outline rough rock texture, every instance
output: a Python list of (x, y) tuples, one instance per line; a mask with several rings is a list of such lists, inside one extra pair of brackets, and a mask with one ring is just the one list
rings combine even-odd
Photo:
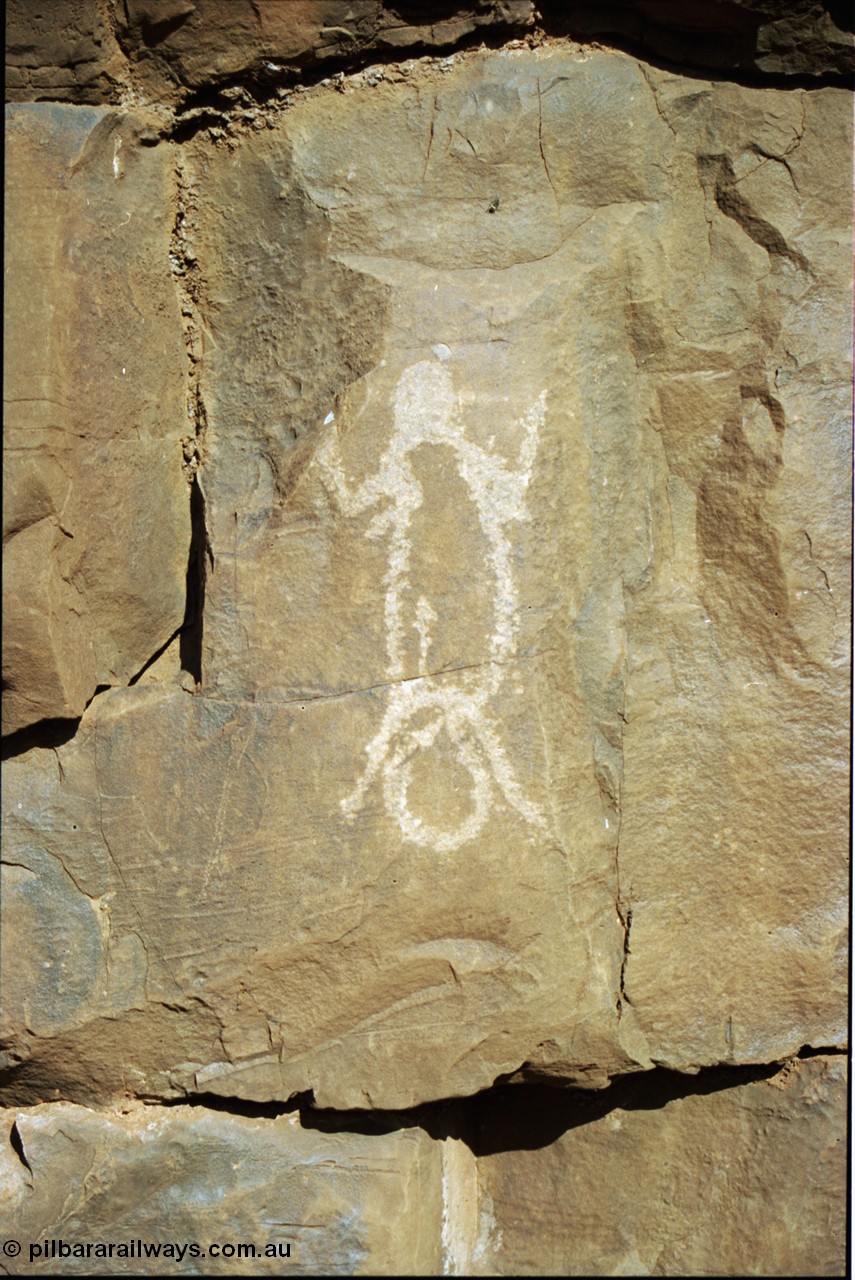
[(478, 1159), (463, 1157), (470, 1185), (454, 1238), (452, 1258), (459, 1275), (840, 1275), (845, 1267), (847, 1065), (842, 1057), (818, 1057), (794, 1063), (768, 1078), (692, 1095), (671, 1080), (653, 1097), (636, 1081), (608, 1108), (596, 1097), (573, 1108), (546, 1091), (521, 1127), (509, 1091), (482, 1112)]
[(7, 101), (119, 102), (130, 90), (160, 106), (192, 101), (214, 88), (249, 82), (261, 91), (304, 70), (323, 74), (376, 57), (394, 60), (411, 49), (447, 49), (476, 40), (502, 41), (535, 30), (587, 40), (618, 41), (672, 63), (770, 77), (845, 77), (852, 74), (853, 24), (851, 7), (842, 0), (658, 0), (538, 0), (337, 0), (9, 0), (7, 22)]
[[(386, 1134), (328, 1134), (302, 1126), (296, 1114), (260, 1121), (190, 1108), (133, 1107), (122, 1113), (97, 1113), (65, 1102), (23, 1111), (1, 1111), (0, 1202), (19, 1239), (28, 1242), (14, 1274), (228, 1274), (439, 1274), (441, 1261), (441, 1152), (423, 1131), (413, 1127)], [(107, 1242), (114, 1245), (113, 1257), (50, 1257), (51, 1240), (71, 1244)], [(45, 1256), (29, 1261), (29, 1241), (47, 1244)], [(253, 1245), (258, 1256), (229, 1254), (230, 1247)], [(146, 1256), (140, 1245), (162, 1245), (161, 1257)], [(276, 1246), (276, 1256), (264, 1256), (268, 1246)]]
[[(34, 943), (12, 975), (7, 1032), (22, 1098), (57, 1085), (73, 1099), (130, 1088), (148, 1097), (203, 1091), (264, 1101), (312, 1089), (320, 1105), (399, 1107), (478, 1090), (515, 1071), (602, 1086), (611, 1074), (640, 1068), (766, 1061), (845, 1040), (848, 350), (846, 341), (849, 97), (840, 89), (780, 94), (659, 74), (620, 54), (566, 49), (468, 55), (451, 67), (414, 64), (392, 85), (359, 78), (339, 96), (316, 92), (228, 149), (185, 145), (180, 169), (181, 287), (193, 334), (208, 545), (202, 684), (193, 697), (175, 681), (100, 695), (67, 748), (20, 757), (8, 770), (8, 890)], [(107, 394), (118, 383), (113, 338), (97, 371)], [(68, 920), (88, 961), (68, 971)], [(90, 580), (102, 599), (112, 587), (103, 569)], [(181, 555), (175, 555), (170, 598), (179, 599)]]
[(504, 38), (533, 26), (535, 14), (533, 0), (466, 0), (462, 3), (385, 3), (375, 0), (200, 0), (125, 0), (126, 21), (119, 24), (118, 36), (145, 90), (163, 100), (241, 77), (270, 84), (284, 72), (357, 58), (368, 53), (399, 52), (413, 46), (445, 48), (488, 28)]
[(182, 472), (184, 350), (180, 314), (168, 261), (173, 221), (171, 167), (164, 148), (153, 147), (147, 126), (136, 117), (96, 107), (26, 104), (7, 108), (3, 526), (4, 556), (3, 733), (13, 732), (42, 719), (79, 717), (98, 686), (128, 682), (177, 631), (184, 621), (190, 524), (189, 491)]
[(110, 23), (105, 20), (105, 5), (97, 0), (9, 0), (6, 9), (6, 101), (64, 100), (79, 103), (102, 103), (116, 100), (125, 68), (125, 61)]
[[(526, 50), (468, 57), (449, 70), (413, 69), (405, 81), (313, 96), (223, 157), (207, 146), (188, 158), (204, 284), (201, 384), (208, 424), (205, 482), (215, 568), (208, 584), (204, 698), (294, 717), (344, 821), (322, 841), (346, 854), (348, 872), (383, 851), (382, 899), (415, 943), (435, 942), (460, 980), (435, 999), (459, 1001), (473, 979), (454, 962), (455, 946), (476, 946), (478, 980), (496, 989), (506, 1053), (466, 1064), (474, 1088), (522, 1063), (571, 1076), (606, 1057), (674, 1065), (770, 1059), (807, 1043), (840, 1044), (846, 952), (846, 762), (849, 403), (848, 260), (850, 99), (842, 89), (781, 95), (659, 74), (618, 53)], [(424, 938), (424, 894), (410, 906), (411, 874), (429, 886), (442, 931)], [(352, 945), (372, 929), (370, 899)], [(553, 1004), (560, 974), (567, 1029)], [(452, 1038), (472, 1023), (449, 1017)]]
[(532, 5), (526, 0), (223, 2), (211, 0), (20, 1), (10, 11), (7, 203), (4, 520), (2, 1102), (9, 1107), (4, 1192), (16, 1232), (94, 1237), (255, 1240), (260, 1222), (301, 1232), (296, 1270), (833, 1274), (841, 1268), (840, 1148), (847, 968), (851, 506), (851, 24), (841, 5), (769, 0)]
[[(140, 1244), (188, 1250), (144, 1262), (145, 1274), (343, 1274), (833, 1275), (843, 1273), (846, 1194), (846, 1059), (823, 1056), (792, 1062), (782, 1070), (720, 1071), (694, 1082), (663, 1072), (585, 1096), (514, 1085), (457, 1108), (457, 1117), (424, 1117), (425, 1129), (400, 1116), (389, 1131), (305, 1113), (256, 1120), (197, 1108), (127, 1107), (120, 1113), (97, 1113), (65, 1102), (0, 1113), (0, 1205), (25, 1249), (15, 1274), (140, 1274)], [(257, 1259), (213, 1257), (211, 1246), (254, 1245)], [(90, 1249), (90, 1257), (49, 1257), (60, 1243)], [(97, 1257), (98, 1241), (124, 1245), (126, 1256)], [(291, 1244), (289, 1262), (267, 1260), (263, 1249)], [(29, 1261), (29, 1242), (40, 1244), (46, 1255)]]

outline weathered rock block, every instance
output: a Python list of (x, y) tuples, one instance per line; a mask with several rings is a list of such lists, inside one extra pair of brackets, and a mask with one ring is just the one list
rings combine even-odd
[[(196, 263), (193, 295), (209, 556), (201, 690), (134, 687), (101, 695), (58, 756), (23, 755), (6, 773), (10, 888), (34, 940), (15, 972), (5, 1034), (14, 1099), (205, 1093), (262, 1100), (309, 1091), (326, 1107), (400, 1107), (483, 1089), (499, 1077), (554, 1077), (598, 1087), (622, 1071), (778, 1060), (806, 1045), (841, 1046), (845, 1040), (849, 509), (849, 97), (843, 90), (751, 90), (656, 72), (621, 53), (517, 50), (407, 66), (394, 84), (356, 75), (338, 93), (314, 92), (229, 148), (196, 142), (183, 159), (184, 244)], [(66, 920), (85, 962), (67, 969)]]
[(608, 4), (586, 0), (413, 0), (191, 0), (126, 0), (106, 7), (95, 0), (10, 0), (7, 24), (7, 100), (15, 101), (61, 100), (82, 103), (119, 102), (131, 84), (161, 106), (181, 103), (202, 89), (243, 87), (235, 81), (250, 82), (260, 94), (304, 68), (354, 66), (372, 54), (382, 57), (412, 48), (448, 48), (479, 36), (495, 41), (535, 32), (584, 40), (620, 41), (677, 65), (772, 77), (849, 77), (854, 46), (851, 8), (840, 0), (693, 0), (691, 6), (670, 0), (609, 0)]
[(4, 734), (45, 718), (78, 717), (97, 687), (129, 681), (183, 623), (190, 528), (189, 493), (182, 472), (181, 438), (187, 423), (184, 395), (184, 338), (168, 259), (174, 211), (171, 161), (141, 121), (100, 108), (31, 104), (7, 109), (4, 504)]
[(691, 1093), (670, 1081), (651, 1097), (649, 1082), (628, 1083), (616, 1105), (605, 1105), (608, 1095), (572, 1107), (545, 1089), (540, 1111), (521, 1126), (508, 1090), (482, 1112), (478, 1160), (467, 1151), (456, 1166), (461, 1182), (456, 1198), (463, 1209), (449, 1238), (452, 1273), (474, 1275), (698, 1275), (835, 1276), (845, 1272), (846, 1163), (845, 1136), (847, 1098), (846, 1063), (843, 1057), (819, 1057), (793, 1062), (768, 1078), (707, 1092)]
[[(586, 937), (586, 992), (569, 997), (571, 1023), (608, 1031), (637, 1062), (757, 1061), (841, 1039), (845, 920), (847, 470), (850, 357), (845, 296), (849, 155), (830, 156), (850, 127), (848, 95), (838, 90), (790, 94), (684, 81), (615, 54), (520, 52), (464, 58), (453, 71), (413, 71), (411, 82), (312, 98), (226, 158), (199, 152), (199, 251), (207, 262), (208, 345), (201, 372), (210, 430), (206, 485), (216, 569), (209, 583), (205, 697), (313, 707), (369, 698), (374, 711), (353, 737), (338, 804), (354, 835), (408, 862), (422, 850), (459, 874), (480, 847), (477, 877), (514, 883), (519, 916), (552, 857), (562, 869), (548, 893), (568, 905), (566, 940)], [(592, 1058), (551, 1023), (555, 1036), (530, 1038), (526, 1067), (569, 1072)], [(577, 966), (560, 947), (528, 1012)]]
[[(197, 698), (178, 689), (138, 687), (99, 695), (71, 744), (44, 758), (22, 757), (5, 767), (9, 857), (2, 897), (12, 925), (4, 934), (8, 1065), (23, 1061), (16, 1097), (61, 1095), (86, 1100), (130, 1090), (149, 1098), (207, 1092), (253, 1099), (284, 1098), (312, 1089), (320, 1105), (405, 1107), (426, 1099), (468, 1093), (521, 1066), (538, 1041), (581, 1044), (574, 1075), (596, 1070), (600, 1082), (628, 1061), (614, 1041), (614, 993), (585, 956), (593, 935), (616, 984), (621, 954), (613, 899), (593, 857), (568, 909), (587, 921), (574, 931), (554, 902), (568, 898), (567, 866), (559, 851), (529, 835), (523, 816), (509, 805), (450, 850), (437, 849), (433, 838), (403, 842), (396, 820), (374, 799), (366, 817), (353, 821), (341, 805), (360, 760), (353, 735), (368, 735), (382, 707), (373, 693), (282, 704)], [(538, 860), (538, 876), (520, 868), (494, 876), (490, 839)], [(568, 967), (562, 988), (553, 979), (560, 964)]]
[[(134, 1107), (119, 1113), (99, 1113), (62, 1102), (22, 1112), (1, 1111), (0, 1193), (6, 1221), (24, 1247), (15, 1274), (247, 1275), (316, 1274), (438, 1274), (441, 1244), (441, 1190), (438, 1147), (418, 1128), (375, 1135), (326, 1133), (302, 1127), (296, 1115), (256, 1121), (193, 1108)], [(59, 1258), (59, 1242), (84, 1251)], [(30, 1243), (44, 1250), (30, 1261)]]
[(96, 0), (9, 0), (6, 10), (6, 100), (15, 102), (53, 100), (95, 104), (118, 100), (126, 60), (105, 17), (104, 7)]
[(241, 77), (268, 86), (296, 68), (360, 59), (371, 51), (404, 50), (413, 46), (450, 48), (466, 37), (489, 28), (506, 36), (531, 28), (535, 19), (534, 0), (465, 0), (461, 3), (387, 4), (377, 0), (209, 0), (126, 0), (124, 21), (120, 21), (117, 34), (142, 85), (161, 101), (177, 100), (191, 92)]

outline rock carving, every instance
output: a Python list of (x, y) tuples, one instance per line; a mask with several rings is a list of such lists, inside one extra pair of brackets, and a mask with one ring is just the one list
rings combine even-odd
[[(446, 853), (475, 838), (485, 826), (496, 790), (529, 824), (542, 829), (546, 824), (537, 806), (524, 795), (500, 739), (490, 708), (513, 654), (518, 627), (518, 602), (508, 525), (529, 519), (524, 499), (545, 415), (545, 390), (519, 420), (522, 435), (516, 468), (510, 468), (504, 458), (467, 438), (448, 368), (425, 360), (405, 369), (396, 388), (393, 435), (375, 473), (353, 489), (345, 475), (334, 427), (315, 455), (344, 514), (352, 517), (379, 506), (367, 529), (369, 538), (388, 538), (387, 570), (383, 580), (386, 639), (390, 685), (386, 710), (378, 732), (366, 747), (367, 765), (353, 792), (341, 802), (349, 820), (361, 811), (370, 788), (381, 775), (385, 808), (408, 840)], [(461, 672), (459, 684), (429, 670), (432, 627), (439, 621), (437, 611), (423, 595), (417, 600), (414, 624), (419, 636), (419, 673), (409, 676), (405, 668), (403, 595), (408, 587), (412, 552), (411, 523), (425, 496), (409, 460), (414, 450), (428, 444), (451, 447), (487, 543), (494, 623), (489, 660)], [(413, 814), (410, 804), (412, 768), (417, 752), (433, 749), (444, 731), (460, 765), (471, 777), (471, 811), (456, 827), (444, 831)]]

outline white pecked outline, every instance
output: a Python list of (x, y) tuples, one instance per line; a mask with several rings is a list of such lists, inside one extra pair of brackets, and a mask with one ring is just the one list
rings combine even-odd
[[(449, 368), (444, 364), (422, 361), (404, 370), (395, 393), (393, 435), (375, 473), (352, 490), (345, 475), (334, 425), (314, 457), (345, 516), (354, 517), (382, 503), (366, 531), (371, 538), (389, 537), (387, 570), (383, 580), (386, 641), (391, 685), (384, 717), (376, 736), (365, 746), (369, 761), (353, 793), (340, 803), (348, 819), (354, 819), (363, 806), (368, 789), (381, 773), (386, 812), (396, 819), (405, 838), (441, 852), (453, 851), (479, 834), (488, 819), (494, 787), (528, 823), (543, 830), (546, 824), (537, 806), (523, 795), (487, 707), (503, 682), (505, 666), (513, 656), (518, 627), (518, 601), (507, 525), (529, 519), (525, 498), (546, 410), (545, 390), (517, 422), (522, 434), (517, 467), (466, 438)], [(408, 580), (412, 549), (410, 526), (425, 496), (410, 464), (410, 453), (428, 443), (452, 448), (459, 474), (466, 485), (488, 545), (488, 559), (494, 581), (493, 601), (494, 627), (488, 661), (463, 673), (459, 686), (428, 672), (431, 627), (439, 618), (428, 600), (418, 597), (415, 623), (420, 639), (419, 676), (407, 678), (404, 663), (404, 629), (401, 602)], [(457, 759), (472, 779), (473, 811), (454, 831), (443, 831), (414, 816), (407, 805), (412, 763), (417, 751), (430, 749), (443, 729), (453, 745)]]

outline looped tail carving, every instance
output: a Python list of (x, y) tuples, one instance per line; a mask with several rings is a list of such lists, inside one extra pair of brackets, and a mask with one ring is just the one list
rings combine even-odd
[[(520, 442), (516, 467), (509, 466), (505, 458), (466, 438), (449, 369), (424, 360), (404, 370), (396, 390), (393, 436), (374, 473), (352, 490), (345, 476), (334, 427), (315, 456), (331, 491), (346, 516), (357, 516), (379, 505), (367, 528), (370, 538), (388, 540), (387, 567), (383, 580), (386, 644), (391, 686), (383, 719), (376, 735), (366, 746), (368, 762), (353, 792), (340, 803), (351, 821), (362, 809), (369, 789), (381, 778), (385, 811), (396, 820), (404, 838), (446, 853), (474, 839), (486, 824), (496, 792), (531, 825), (542, 830), (546, 824), (537, 806), (523, 794), (491, 716), (489, 705), (503, 681), (505, 665), (513, 657), (518, 629), (518, 595), (513, 573), (508, 525), (528, 519), (525, 497), (545, 416), (545, 390), (519, 420)], [(423, 596), (419, 596), (414, 624), (419, 634), (419, 676), (405, 677), (403, 604), (412, 556), (411, 523), (425, 496), (409, 459), (414, 450), (428, 444), (450, 447), (488, 548), (488, 565), (492, 581), (492, 631), (489, 660), (454, 681), (427, 672), (432, 627), (439, 619), (438, 610)], [(448, 831), (415, 817), (409, 805), (415, 754), (434, 749), (441, 734), (449, 741), (456, 761), (471, 780), (471, 811)]]

